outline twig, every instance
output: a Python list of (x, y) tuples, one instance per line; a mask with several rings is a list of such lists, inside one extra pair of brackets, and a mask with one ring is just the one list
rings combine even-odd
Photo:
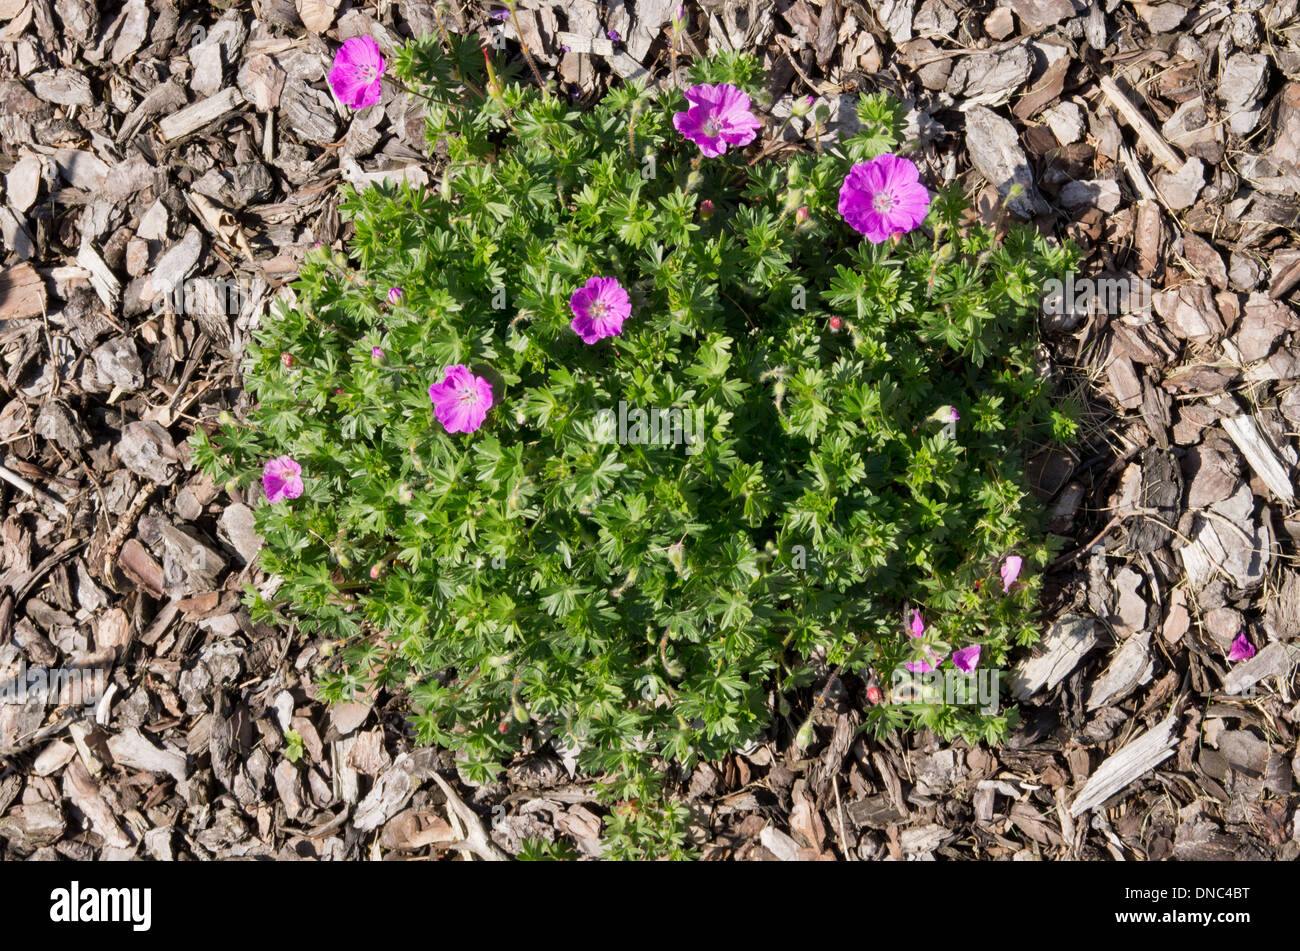
[(68, 510), (61, 500), (43, 488), (39, 488), (4, 466), (0, 464), (0, 477), (22, 491), (35, 498), (42, 498), (48, 501), (60, 515), (67, 516)]

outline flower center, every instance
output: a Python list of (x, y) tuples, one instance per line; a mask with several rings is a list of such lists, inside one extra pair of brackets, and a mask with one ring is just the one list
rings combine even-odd
[(362, 65), (357, 67), (360, 76), (363, 82), (368, 85), (374, 82), (377, 77), (377, 71), (375, 67), (371, 65)]
[(603, 320), (606, 315), (607, 310), (607, 306), (604, 301), (598, 300), (592, 302), (589, 309), (591, 318), (598, 321)]
[(479, 400), (479, 396), (476, 390), (472, 387), (465, 387), (458, 392), (456, 398), (458, 401), (472, 405), (476, 405)]
[(878, 213), (885, 214), (892, 210), (895, 203), (894, 195), (887, 191), (879, 191), (873, 196), (872, 203), (873, 210)]
[(708, 118), (702, 125), (702, 130), (705, 136), (712, 138), (718, 137), (720, 133), (719, 121), (715, 118)]

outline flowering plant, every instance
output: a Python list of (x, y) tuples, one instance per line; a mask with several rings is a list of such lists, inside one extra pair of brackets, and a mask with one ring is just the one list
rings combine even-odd
[[(398, 52), (390, 72), (431, 101), (428, 137), (446, 163), (434, 189), (380, 186), (348, 193), (342, 209), (354, 228), (345, 256), (322, 248), (307, 256), (292, 305), (279, 308), (250, 351), (246, 378), (258, 401), (245, 425), (210, 426), (195, 435), (197, 458), (219, 477), (249, 485), (268, 461), (296, 486), (257, 506), (264, 569), (283, 579), (274, 603), (252, 596), (260, 617), (290, 613), (332, 649), (322, 683), (330, 699), (380, 689), (407, 693), (420, 738), (453, 747), (468, 778), (486, 781), (520, 746), (554, 740), (624, 801), (650, 798), (665, 764), (718, 757), (768, 730), (798, 727), (788, 717), (820, 669), (868, 678), (907, 668), (993, 669), (1036, 635), (1032, 612), (1046, 549), (1021, 468), (1026, 450), (1065, 430), (1035, 359), (1035, 314), (1041, 282), (1068, 266), (1068, 253), (1023, 230), (1001, 239), (969, 218), (961, 194), (922, 184), (916, 166), (899, 154), (905, 113), (884, 95), (859, 101), (860, 131), (830, 149), (758, 162), (760, 73), (753, 58), (730, 54), (696, 65), (689, 91), (618, 87), (591, 110), (480, 67), (459, 37), (415, 40)], [(945, 736), (998, 739), (1010, 718), (955, 704), (895, 702), (874, 682), (861, 701), (869, 729), (930, 728)]]

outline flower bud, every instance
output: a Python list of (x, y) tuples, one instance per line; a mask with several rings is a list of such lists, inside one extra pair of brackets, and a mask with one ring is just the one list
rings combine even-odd
[(699, 209), (700, 219), (705, 222), (711, 218), (714, 212), (714, 204), (712, 200), (708, 199), (704, 199), (700, 204)]
[(413, 499), (413, 492), (407, 484), (400, 484), (397, 491), (398, 500), (403, 504), (409, 504)]
[(797, 117), (805, 116), (811, 111), (815, 101), (813, 96), (809, 95), (795, 100), (792, 106), (792, 114)]
[(280, 356), (282, 366), (286, 369), (291, 369), (295, 363), (295, 357), (290, 352), (282, 352)]
[(375, 346), (372, 349), (371, 355), (374, 362), (380, 365), (386, 364), (387, 360), (385, 352), (382, 348)]
[(235, 417), (227, 410), (222, 410), (218, 415), (218, 423), (223, 426), (232, 426), (236, 424)]
[(869, 702), (874, 705), (880, 704), (883, 699), (883, 693), (879, 685), (872, 684), (867, 687), (866, 695)]
[(796, 735), (795, 742), (797, 747), (804, 749), (811, 745), (815, 736), (812, 716), (810, 715), (801, 727)]
[(516, 700), (512, 706), (512, 714), (515, 720), (521, 724), (526, 724), (532, 719), (527, 710)]
[(383, 573), (383, 567), (382, 563), (377, 563), (372, 565), (369, 572), (372, 580), (378, 580)]
[(829, 320), (829, 326), (831, 331), (837, 333), (841, 331), (843, 327), (843, 319), (838, 316), (832, 316)]
[(802, 205), (796, 210), (795, 214), (796, 222), (803, 225), (809, 218), (809, 210), (806, 205)]

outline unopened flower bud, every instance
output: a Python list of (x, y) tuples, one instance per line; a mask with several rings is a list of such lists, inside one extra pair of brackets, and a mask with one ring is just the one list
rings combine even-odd
[(802, 205), (796, 210), (795, 214), (796, 222), (801, 224), (807, 221), (809, 217), (809, 210), (806, 205)]
[(797, 117), (801, 117), (807, 115), (811, 110), (815, 101), (814, 97), (810, 95), (795, 100), (792, 106), (792, 114)]
[(382, 365), (387, 362), (385, 351), (381, 348), (377, 346), (373, 346), (371, 354), (375, 363)]
[(380, 562), (375, 564), (370, 567), (370, 576), (372, 580), (378, 580), (383, 573), (383, 566)]
[(815, 736), (812, 716), (810, 715), (798, 731), (795, 740), (797, 748), (804, 749), (811, 745)]
[(233, 426), (236, 422), (235, 417), (227, 410), (222, 410), (218, 415), (218, 423), (223, 426)]
[(829, 326), (832, 332), (838, 333), (843, 329), (843, 319), (838, 316), (832, 316), (829, 320)]
[(699, 210), (700, 217), (702, 221), (707, 221), (714, 214), (714, 202), (709, 199), (705, 199), (700, 203)]
[(295, 363), (295, 357), (290, 352), (282, 352), (280, 356), (282, 366), (286, 369), (291, 369)]
[(872, 684), (867, 687), (866, 695), (869, 702), (874, 705), (880, 704), (883, 699), (883, 693), (881, 688), (877, 684)]

